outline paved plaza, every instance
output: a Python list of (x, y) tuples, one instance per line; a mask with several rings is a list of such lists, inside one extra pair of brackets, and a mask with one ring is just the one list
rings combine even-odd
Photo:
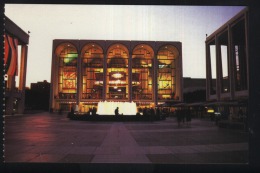
[(195, 164), (222, 163), (243, 164), (248, 163), (248, 134), (242, 130), (227, 129), (218, 127), (211, 121), (203, 119), (192, 119), (190, 127), (183, 123), (179, 128), (175, 118), (169, 117), (162, 121), (146, 122), (94, 122), (70, 120), (64, 115), (46, 113), (10, 116), (5, 116), (5, 162), (15, 162), (82, 163), (128, 163), (163, 164)]

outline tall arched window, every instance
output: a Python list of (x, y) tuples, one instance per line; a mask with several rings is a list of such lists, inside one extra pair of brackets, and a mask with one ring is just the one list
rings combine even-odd
[(103, 62), (104, 58), (103, 49), (98, 45), (93, 43), (91, 44), (87, 44), (87, 45), (83, 47), (81, 54), (82, 60), (82, 95), (82, 99), (102, 99), (103, 87)]
[(132, 98), (134, 101), (139, 100), (153, 100), (153, 72), (154, 67), (153, 63), (153, 59), (154, 53), (151, 47), (147, 45), (143, 44), (136, 46), (133, 51), (132, 60)]
[(111, 46), (110, 46), (108, 50), (107, 59), (107, 70), (106, 83), (107, 81), (106, 90), (106, 98), (112, 100), (127, 100), (128, 98), (128, 70), (128, 60), (129, 54), (127, 49), (124, 45), (120, 44), (115, 44)]
[(72, 44), (68, 43), (64, 43), (60, 45), (59, 45), (56, 50), (56, 55), (59, 61), (58, 74), (58, 98), (61, 99), (74, 99), (76, 98), (77, 88), (77, 63), (78, 53), (76, 49)]
[(179, 52), (176, 47), (175, 47), (171, 45), (165, 45), (159, 49), (157, 57), (158, 64), (157, 69), (157, 75), (158, 95), (158, 101), (173, 100), (175, 99), (176, 87), (176, 60), (179, 56)]

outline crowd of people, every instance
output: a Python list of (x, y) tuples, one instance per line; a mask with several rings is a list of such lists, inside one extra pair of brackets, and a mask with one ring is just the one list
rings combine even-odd
[(191, 124), (191, 120), (192, 118), (190, 109), (177, 109), (176, 111), (175, 109), (176, 119), (177, 117), (178, 127), (179, 127), (186, 122), (186, 125), (190, 126)]

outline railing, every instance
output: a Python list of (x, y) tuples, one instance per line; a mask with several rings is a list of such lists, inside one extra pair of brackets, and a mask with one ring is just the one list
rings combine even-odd
[(57, 99), (76, 99), (76, 94), (74, 93), (60, 93), (53, 98)]
[(132, 98), (135, 100), (152, 100), (152, 94), (142, 94), (138, 93), (140, 94), (134, 94)]
[(81, 96), (82, 99), (102, 99), (102, 95), (101, 95), (97, 93), (83, 93)]

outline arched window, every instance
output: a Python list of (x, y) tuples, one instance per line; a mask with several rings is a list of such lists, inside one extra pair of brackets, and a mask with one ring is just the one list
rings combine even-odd
[(106, 83), (107, 81), (106, 90), (106, 97), (107, 99), (116, 100), (127, 100), (128, 98), (128, 62), (129, 54), (128, 50), (124, 45), (120, 44), (115, 44), (111, 46), (110, 46), (108, 50), (107, 59), (107, 70)]
[(159, 49), (157, 57), (158, 64), (157, 69), (157, 75), (158, 95), (158, 101), (172, 100), (175, 99), (176, 87), (176, 60), (179, 56), (179, 52), (176, 47), (175, 47), (171, 45), (165, 45)]
[(82, 99), (102, 99), (103, 87), (103, 64), (104, 58), (103, 49), (98, 45), (94, 43), (92, 43), (84, 46), (81, 52), (82, 62), (82, 96), (81, 94)]
[(77, 63), (78, 53), (74, 45), (73, 45), (69, 43), (65, 43), (61, 44), (57, 47), (55, 52), (59, 62), (58, 71), (58, 97), (61, 99), (74, 99), (76, 98), (77, 88)]
[(153, 71), (154, 67), (153, 62), (154, 53), (152, 48), (148, 45), (143, 44), (136, 46), (133, 51), (132, 58), (132, 98), (134, 101), (139, 100), (153, 100), (153, 75), (154, 77)]

